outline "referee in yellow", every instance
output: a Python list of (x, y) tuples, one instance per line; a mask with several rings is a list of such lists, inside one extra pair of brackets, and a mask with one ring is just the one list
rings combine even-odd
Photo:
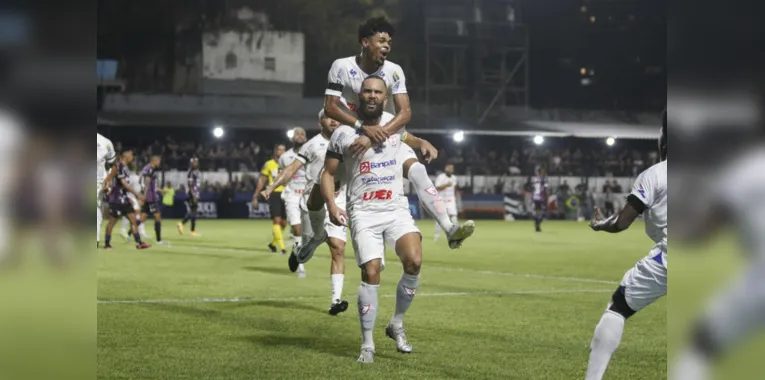
[[(281, 197), (284, 185), (276, 188), (269, 198), (269, 205), (270, 213), (273, 223), (272, 227), (273, 239), (268, 246), (272, 252), (277, 252), (277, 246), (283, 256), (286, 254), (282, 231), (286, 226), (286, 209)], [(283, 144), (279, 144), (274, 147), (272, 159), (268, 160), (264, 165), (260, 174), (252, 201), (252, 206), (253, 210), (258, 210), (258, 199), (259, 195), (265, 186), (273, 183), (278, 174), (279, 170), (278, 160), (285, 151), (286, 147)]]

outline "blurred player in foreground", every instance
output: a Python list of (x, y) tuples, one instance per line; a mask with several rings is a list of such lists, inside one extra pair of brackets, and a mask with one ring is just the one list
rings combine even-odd
[[(294, 240), (292, 244), (292, 253), (296, 252), (299, 247), (302, 243), (301, 239), (302, 233), (300, 204), (306, 183), (305, 172), (302, 168), (294, 172), (284, 187), (282, 194), (282, 199), (284, 203), (286, 214), (286, 219), (291, 228), (292, 239)], [(280, 156), (278, 163), (280, 174), (297, 159), (299, 152), (306, 142), (306, 133), (304, 129), (298, 127), (293, 130), (292, 147)], [(304, 277), (305, 273), (304, 270), (298, 270), (298, 277)]]
[[(350, 148), (358, 136), (356, 129), (343, 124), (333, 133), (326, 156), (325, 166), (321, 179), (321, 191), (333, 224), (350, 226), (357, 264), (361, 269), (362, 280), (358, 296), (358, 307), (362, 333), (361, 353), (357, 361), (363, 363), (373, 363), (375, 352), (373, 332), (378, 309), (378, 291), (380, 283), (380, 273), (384, 268), (384, 257), (386, 244), (394, 248), (403, 265), (404, 271), (397, 287), (395, 313), (385, 330), (387, 336), (394, 340), (398, 351), (404, 353), (412, 353), (412, 347), (408, 342), (403, 323), (404, 316), (411, 304), (419, 284), (419, 275), (422, 258), (421, 235), (409, 211), (407, 198), (403, 191), (404, 159), (413, 156), (414, 152), (401, 141), (408, 141), (406, 132), (392, 135), (384, 144), (368, 150), (360, 157)], [(384, 125), (391, 117), (383, 118), (383, 107), (387, 97), (387, 89), (384, 79), (371, 75), (362, 84), (358, 114), (366, 125)], [(347, 180), (347, 214), (335, 202), (335, 186), (341, 161), (345, 171), (343, 175)]]
[[(268, 247), (273, 252), (277, 252), (277, 246), (283, 256), (286, 254), (282, 231), (286, 226), (286, 220), (284, 219), (286, 212), (285, 205), (282, 196), (284, 190), (284, 186), (280, 186), (274, 189), (273, 195), (268, 199), (270, 215), (272, 219), (272, 240)], [(278, 161), (285, 151), (285, 145), (279, 144), (274, 147), (272, 159), (266, 161), (261, 171), (252, 200), (252, 210), (258, 210), (258, 198), (266, 183), (272, 184), (279, 173), (279, 166)]]
[[(368, 20), (359, 26), (358, 39), (361, 49), (361, 54), (339, 59), (334, 62), (328, 74), (328, 86), (325, 92), (325, 111), (327, 116), (345, 125), (353, 126), (361, 135), (353, 144), (351, 151), (358, 155), (364, 154), (373, 144), (378, 145), (384, 143), (388, 137), (396, 133), (401, 133), (411, 118), (411, 110), (404, 72), (400, 66), (387, 60), (395, 30), (388, 20), (383, 17), (377, 17)], [(462, 227), (453, 223), (428, 174), (425, 166), (416, 159), (416, 154), (412, 154), (413, 161), (408, 159), (404, 162), (404, 175), (410, 182), (422, 205), (436, 220), (443, 230), (447, 232), (450, 248), (456, 248), (461, 245), (466, 236), (473, 233), (474, 221), (467, 221)], [(386, 86), (388, 99), (383, 106), (385, 111), (396, 115), (386, 126), (377, 125), (365, 125), (358, 117), (356, 113), (360, 105), (361, 86), (363, 81), (371, 75), (383, 78)], [(438, 151), (429, 144), (422, 147), (423, 155), (428, 161), (437, 157)], [(316, 221), (313, 227), (321, 228), (323, 221)], [(318, 246), (321, 242), (312, 241), (306, 244)], [(323, 210), (315, 217), (324, 216)]]
[(104, 195), (105, 189), (103, 185), (107, 175), (107, 166), (111, 166), (116, 161), (116, 154), (112, 142), (107, 138), (97, 133), (97, 179), (97, 247), (98, 249), (100, 242), (101, 228), (104, 212), (102, 202)]
[(595, 330), (591, 345), (590, 357), (585, 380), (598, 380), (602, 379), (610, 360), (620, 343), (624, 329), (625, 321), (630, 317), (666, 294), (667, 290), (667, 160), (667, 125), (663, 124), (659, 141), (659, 150), (662, 161), (645, 170), (638, 177), (623, 209), (618, 213), (604, 220), (597, 206), (590, 226), (593, 230), (617, 233), (626, 230), (640, 214), (644, 214), (646, 234), (655, 244), (646, 257), (637, 262), (634, 267), (625, 273), (620, 285), (615, 292)]
[[(454, 225), (458, 225), (458, 214), (456, 200), (457, 179), (454, 175), (454, 168), (453, 164), (447, 164), (444, 169), (444, 172), (437, 177), (435, 183), (436, 188), (446, 208), (447, 214), (450, 220)], [(438, 241), (440, 237), (441, 228), (439, 224), (436, 222), (434, 237), (434, 241)]]
[(138, 231), (136, 220), (136, 213), (129, 201), (128, 193), (134, 194), (139, 201), (143, 201), (143, 195), (136, 191), (129, 182), (129, 172), (127, 167), (133, 160), (133, 153), (130, 149), (122, 152), (120, 160), (117, 165), (113, 166), (110, 172), (107, 176), (104, 182), (104, 187), (109, 188), (108, 194), (110, 217), (106, 227), (106, 231), (104, 249), (112, 249), (110, 244), (112, 230), (118, 219), (123, 215), (127, 216), (132, 225), (132, 230), (136, 243), (136, 249), (143, 249), (148, 248), (151, 246), (141, 241), (141, 237)]
[(199, 170), (199, 162), (198, 158), (190, 158), (190, 167), (187, 173), (187, 181), (188, 203), (189, 210), (181, 222), (177, 224), (178, 233), (182, 235), (184, 231), (184, 226), (187, 221), (191, 220), (191, 236), (197, 236), (196, 227), (198, 205), (200, 197), (201, 174)]
[(141, 182), (144, 193), (145, 200), (141, 209), (143, 222), (148, 221), (148, 216), (152, 215), (155, 221), (154, 225), (156, 240), (157, 244), (165, 244), (161, 236), (160, 192), (158, 185), (157, 172), (161, 163), (161, 157), (154, 155), (150, 158), (150, 163), (145, 166), (141, 173)]
[[(708, 304), (705, 312), (692, 328), (690, 345), (680, 354), (670, 373), (670, 380), (703, 380), (712, 378), (712, 366), (715, 362), (736, 349), (765, 326), (765, 205), (763, 201), (765, 193), (765, 130), (760, 121), (752, 137), (752, 128), (737, 126), (742, 123), (733, 121), (723, 127), (725, 135), (737, 135), (737, 140), (744, 139), (730, 145), (738, 152), (728, 164), (724, 155), (716, 154), (714, 160), (727, 163), (709, 177), (717, 182), (710, 186), (712, 195), (705, 200), (702, 207), (695, 205), (694, 210), (700, 212), (678, 231), (682, 239), (697, 243), (710, 239), (727, 225), (736, 227), (743, 242), (742, 247), (748, 258), (747, 267)], [(763, 378), (761, 373), (750, 378)], [(730, 105), (722, 101), (719, 107)], [(747, 109), (738, 105), (737, 110)], [(725, 153), (726, 148), (719, 148)]]
[[(300, 204), (301, 217), (304, 221), (304, 234), (310, 236), (317, 232), (311, 230), (311, 224), (308, 218), (307, 204), (314, 202), (318, 199), (322, 201), (318, 208), (323, 208), (323, 200), (320, 193), (316, 196), (311, 194), (319, 189), (320, 175), (324, 165), (328, 145), (333, 132), (340, 124), (325, 116), (323, 110), (319, 114), (320, 133), (308, 141), (300, 150), (296, 159), (279, 174), (273, 183), (268, 186), (261, 194), (264, 199), (269, 199), (274, 189), (287, 183), (289, 185), (295, 177), (295, 173), (304, 170), (306, 183), (305, 182)], [(342, 295), (344, 279), (344, 253), (347, 237), (346, 227), (331, 224), (328, 219), (323, 228), (327, 235), (327, 242), (331, 255), (330, 273), (332, 294), (329, 314), (335, 315), (346, 310), (348, 306), (348, 302), (342, 299)], [(289, 258), (289, 269), (293, 272), (302, 270), (304, 261), (299, 263), (296, 255), (297, 251), (293, 251)], [(345, 196), (344, 187), (338, 186), (336, 193), (336, 202), (343, 210), (345, 207)]]

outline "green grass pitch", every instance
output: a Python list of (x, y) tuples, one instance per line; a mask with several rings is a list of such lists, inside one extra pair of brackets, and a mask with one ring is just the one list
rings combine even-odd
[[(404, 322), (415, 353), (407, 355), (396, 353), (394, 342), (384, 335), (384, 328), (393, 313), (395, 288), (402, 270), (393, 252), (387, 254), (388, 267), (383, 273), (375, 335), (377, 350), (374, 364), (362, 365), (355, 362), (360, 346), (360, 329), (355, 305), (360, 276), (350, 243), (346, 249), (344, 298), (350, 302), (350, 309), (336, 317), (327, 315), (330, 297), (328, 248), (322, 247), (306, 266), (307, 278), (299, 279), (287, 270), (287, 257), (267, 251), (271, 225), (265, 221), (229, 221), (201, 220), (198, 224), (199, 237), (180, 236), (175, 231), (175, 221), (165, 220), (163, 233), (171, 246), (156, 246), (140, 251), (116, 237), (113, 251), (99, 251), (97, 276), (98, 314), (98, 379), (346, 379), (359, 378), (412, 379), (583, 379), (593, 330), (624, 272), (649, 251), (653, 244), (645, 235), (641, 221), (622, 234), (595, 233), (585, 223), (548, 221), (543, 224), (544, 233), (535, 233), (531, 222), (478, 221), (475, 235), (458, 250), (449, 250), (444, 239), (433, 243), (433, 221), (418, 223), (423, 232), (423, 263), (420, 288)], [(606, 378), (631, 380), (667, 378), (667, 304), (663, 299), (629, 319), (621, 345), (609, 367)]]

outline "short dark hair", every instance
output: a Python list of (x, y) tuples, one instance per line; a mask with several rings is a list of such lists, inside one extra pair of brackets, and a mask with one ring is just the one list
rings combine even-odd
[(361, 43), (364, 38), (368, 38), (373, 36), (378, 33), (387, 33), (391, 37), (393, 37), (395, 33), (395, 30), (391, 23), (383, 16), (372, 18), (365, 21), (363, 24), (359, 25), (358, 32), (358, 42)]
[[(362, 89), (365, 82), (371, 79), (376, 79), (382, 81), (384, 84), (385, 82), (385, 81), (381, 76), (373, 74), (366, 77), (362, 82)], [(387, 84), (386, 86), (386, 91), (387, 89)]]

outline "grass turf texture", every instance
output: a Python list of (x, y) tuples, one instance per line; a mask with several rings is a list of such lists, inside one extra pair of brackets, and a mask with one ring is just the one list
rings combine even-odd
[[(98, 377), (104, 379), (343, 379), (369, 376), (373, 378), (440, 379), (571, 379), (584, 378), (592, 333), (612, 293), (624, 273), (654, 245), (644, 234), (642, 222), (621, 234), (594, 233), (585, 223), (545, 221), (543, 233), (535, 233), (531, 222), (478, 221), (475, 235), (459, 250), (449, 250), (444, 239), (433, 243), (433, 221), (418, 223), (423, 232), (423, 263), (420, 287), (404, 322), (414, 354), (401, 355), (383, 332), (394, 310), (395, 288), (402, 270), (394, 253), (387, 252), (387, 268), (383, 273), (375, 335), (377, 353), (373, 365), (355, 363), (360, 347), (360, 330), (356, 308), (356, 295), (360, 279), (350, 243), (346, 249), (344, 298), (350, 302), (349, 310), (333, 318), (326, 313), (330, 303), (329, 255), (324, 245), (306, 266), (308, 277), (301, 280), (287, 270), (287, 257), (267, 251), (271, 225), (265, 221), (198, 221), (199, 237), (177, 236), (174, 221), (166, 220), (163, 224), (168, 247), (158, 245), (140, 251), (116, 238), (113, 250), (98, 252)], [(622, 342), (606, 373), (607, 379), (666, 379), (666, 300), (661, 300), (628, 320)]]

